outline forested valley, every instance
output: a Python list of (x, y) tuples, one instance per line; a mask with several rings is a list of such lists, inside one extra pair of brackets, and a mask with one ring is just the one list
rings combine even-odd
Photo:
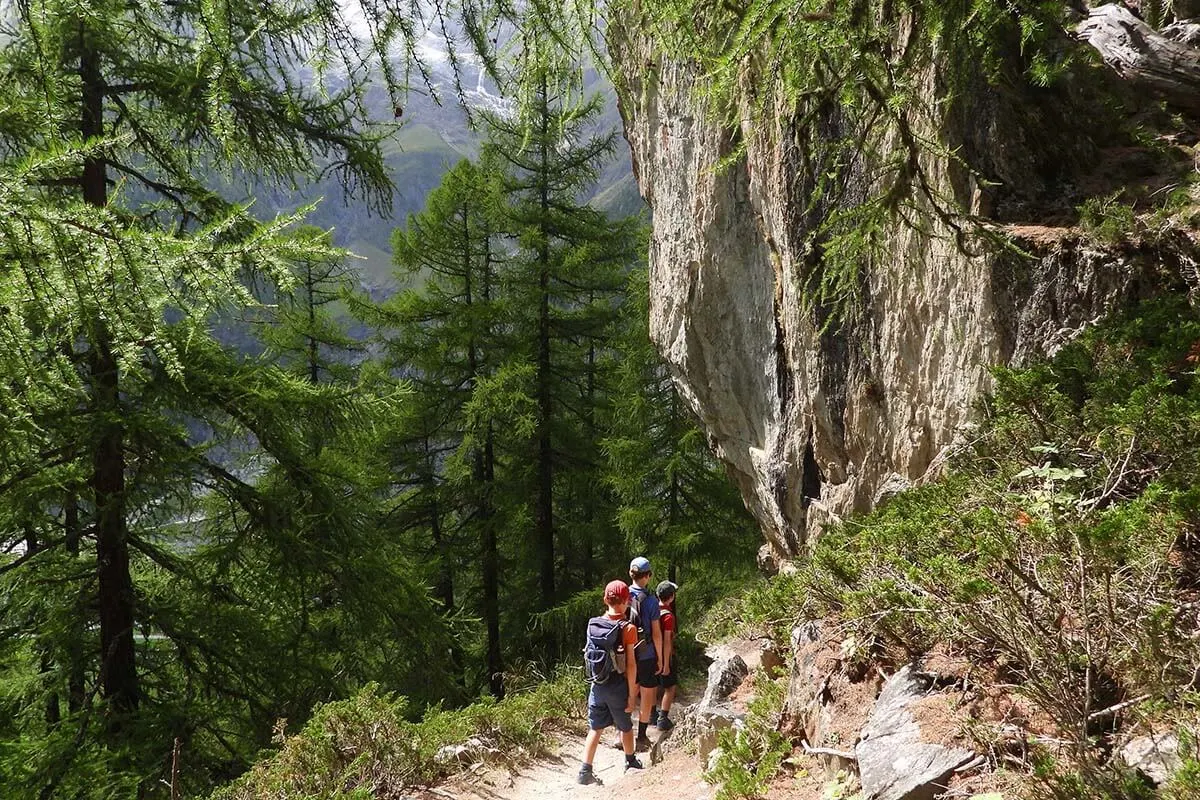
[[(0, 96), (0, 551), (0, 795), (16, 798), (200, 797), (241, 774), (273, 739), (304, 724), (316, 706), (368, 689), (403, 696), (411, 719), (432, 707), (455, 708), (535, 681), (577, 650), (575, 630), (636, 550), (713, 596), (752, 570), (757, 531), (680, 399), (647, 337), (644, 215), (609, 216), (586, 202), (613, 153), (616, 132), (596, 125), (601, 101), (542, 74), (511, 113), (477, 113), (478, 154), (450, 168), (418, 214), (392, 221), (396, 286), (410, 287), (381, 298), (362, 291), (354, 255), (335, 246), (330, 231), (304, 224), (315, 200), (296, 188), (331, 179), (384, 220), (392, 215), (393, 184), (383, 157), (399, 126), (368, 113), (367, 93), (392, 93), (399, 113), (423, 23), (412, 9), (365, 3), (360, 18), (329, 4), (48, 0), (4, 5)], [(235, 189), (243, 179), (272, 190), (278, 217)]]
[[(1200, 4), (1194, 0), (521, 0), (0, 0), (0, 800), (397, 800), (607, 797), (828, 800), (1192, 800), (1200, 795), (1200, 156)], [(636, 555), (647, 557), (667, 599), (679, 592), (680, 704), (637, 709), (639, 753), (602, 747), (582, 663), (585, 625)], [(535, 763), (532, 793), (492, 791)]]

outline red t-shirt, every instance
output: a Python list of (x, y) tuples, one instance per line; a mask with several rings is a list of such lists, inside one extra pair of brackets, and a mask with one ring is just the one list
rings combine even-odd
[(674, 611), (672, 605), (663, 605), (660, 619), (660, 623), (663, 633), (676, 631), (676, 620)]

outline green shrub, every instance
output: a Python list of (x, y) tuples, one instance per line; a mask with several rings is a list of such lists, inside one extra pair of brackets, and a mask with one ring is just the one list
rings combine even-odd
[(457, 760), (437, 757), (441, 749), (476, 739), (483, 748), (471, 760), (515, 761), (541, 753), (548, 740), (548, 730), (583, 718), (587, 691), (578, 674), (564, 670), (532, 691), (510, 695), (501, 701), (481, 700), (461, 710), (430, 709), (419, 722), (407, 721), (407, 701), (369, 686), (350, 699), (321, 706), (299, 734), (282, 739), (280, 749), (262, 760), (241, 779), (213, 795), (213, 800), (288, 800), (317, 797), (329, 800), (361, 800), (399, 798), (413, 785), (427, 785), (459, 769)]
[(1078, 210), (1081, 226), (1085, 232), (1103, 243), (1114, 244), (1132, 236), (1136, 226), (1136, 218), (1133, 207), (1122, 200), (1123, 189), (1112, 194), (1087, 200)]
[(756, 697), (748, 705), (745, 723), (741, 728), (722, 731), (717, 739), (720, 752), (712, 769), (705, 773), (705, 780), (718, 786), (715, 800), (731, 800), (760, 797), (791, 751), (791, 742), (777, 730), (784, 697), (783, 680), (771, 680), (761, 669), (755, 676)]
[[(1200, 589), (1200, 492), (1193, 484), (1200, 471), (1200, 318), (1182, 299), (1154, 302), (1089, 331), (1050, 360), (1026, 369), (996, 369), (996, 394), (983, 407), (986, 422), (972, 447), (955, 458), (943, 478), (893, 498), (882, 510), (828, 529), (799, 570), (746, 591), (726, 627), (766, 626), (784, 641), (790, 628), (804, 619), (837, 618), (860, 652), (898, 664), (943, 643), (981, 663), (1003, 666), (1015, 687), (1053, 721), (1067, 746), (1053, 754), (1060, 760), (1041, 772), (1054, 797), (1137, 797), (1131, 777), (1102, 764), (1097, 746), (1130, 715), (1150, 713), (1155, 704), (1175, 715), (1195, 717), (1200, 704), (1189, 691), (1200, 656), (1195, 615), (1182, 612), (1182, 594)], [(753, 789), (754, 779), (731, 774), (731, 785)], [(1132, 698), (1146, 698), (1144, 704), (1119, 705)], [(747, 745), (731, 741), (740, 758)]]

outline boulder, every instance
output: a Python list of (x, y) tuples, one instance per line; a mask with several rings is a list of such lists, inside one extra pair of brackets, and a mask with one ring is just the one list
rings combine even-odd
[(792, 672), (784, 705), (782, 731), (792, 735), (802, 735), (805, 740), (811, 743), (819, 741), (818, 731), (819, 717), (825, 680), (825, 668), (818, 661), (824, 622), (818, 620), (807, 622), (793, 629), (791, 634), (792, 658)]
[(1182, 765), (1179, 737), (1172, 733), (1167, 733), (1135, 738), (1123, 746), (1120, 751), (1121, 758), (1129, 767), (1137, 771), (1157, 785), (1161, 785), (1169, 781)]
[(712, 706), (727, 700), (730, 696), (742, 683), (749, 674), (749, 669), (742, 657), (728, 648), (718, 647), (709, 650), (708, 654), (713, 660), (708, 669), (708, 680), (704, 696), (698, 705), (702, 709), (707, 706)]
[(706, 771), (711, 772), (715, 769), (722, 753), (722, 749), (718, 747), (711, 750), (708, 754), (708, 756), (704, 763)]
[(776, 575), (779, 571), (780, 564), (778, 556), (774, 548), (769, 542), (761, 546), (757, 552), (756, 557), (756, 563), (759, 571), (765, 575), (770, 576)]
[(444, 746), (437, 751), (434, 756), (435, 762), (439, 764), (448, 764), (456, 762), (462, 764), (470, 764), (479, 760), (487, 753), (497, 753), (497, 749), (491, 746), (481, 738), (472, 736), (462, 743)]
[(860, 675), (854, 680), (842, 661), (843, 643), (835, 630), (821, 621), (813, 621), (792, 630), (792, 668), (779, 729), (787, 735), (800, 738), (823, 768), (827, 778), (834, 779), (838, 772), (853, 768), (852, 757), (844, 757), (857, 740), (859, 729), (865, 724), (881, 684), (874, 676)]
[(944, 791), (946, 780), (954, 770), (975, 758), (976, 754), (970, 750), (924, 741), (921, 728), (908, 706), (927, 696), (932, 684), (930, 677), (919, 672), (910, 665), (903, 668), (885, 683), (855, 749), (864, 798), (868, 800), (929, 800)]
[(710, 753), (717, 749), (720, 733), (726, 730), (738, 730), (744, 725), (744, 715), (736, 712), (727, 704), (710, 705), (702, 709), (698, 708), (695, 715), (695, 740), (697, 744), (697, 754), (702, 762), (706, 761)]

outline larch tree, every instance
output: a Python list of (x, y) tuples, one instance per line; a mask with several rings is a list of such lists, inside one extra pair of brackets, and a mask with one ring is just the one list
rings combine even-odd
[[(5, 5), (0, 23), (0, 173), (5, 210), (0, 245), (5, 427), (0, 434), (0, 516), (3, 526), (5, 620), (19, 620), (5, 646), (36, 649), (44, 684), (15, 703), (17, 715), (41, 707), (47, 736), (29, 757), (8, 760), (4, 779), (44, 797), (102, 793), (114, 786), (150, 788), (161, 758), (144, 748), (206, 728), (213, 763), (239, 764), (264, 741), (232, 742), (228, 725), (234, 706), (257, 707), (259, 721), (271, 717), (270, 687), (256, 689), (240, 664), (246, 645), (191, 626), (221, 621), (217, 608), (244, 616), (239, 634), (262, 628), (251, 608), (290, 625), (284, 596), (263, 583), (251, 597), (240, 565), (244, 546), (265, 533), (280, 564), (288, 536), (332, 523), (347, 536), (358, 524), (346, 496), (359, 490), (351, 470), (330, 469), (331, 455), (318, 465), (293, 421), (337, 405), (340, 413), (324, 416), (334, 430), (361, 428), (370, 406), (254, 363), (212, 337), (213, 321), (258, 304), (250, 285), (258, 279), (290, 288), (296, 263), (334, 256), (324, 238), (294, 233), (290, 217), (263, 224), (236, 201), (213, 190), (215, 173), (294, 186), (298, 177), (335, 169), (348, 190), (385, 209), (390, 186), (364, 96), (369, 78), (399, 89), (388, 53), (419, 35), (408, 5), (368, 0), (355, 7), (303, 2), (283, 5), (214, 0), (172, 2), (36, 0)], [(357, 586), (324, 540), (305, 555), (338, 587), (329, 604), (356, 595), (396, 635), (421, 623)], [(177, 704), (181, 687), (199, 698), (223, 697), (227, 706), (197, 719)], [(214, 498), (227, 500), (228, 514), (181, 526)], [(78, 745), (92, 740), (109, 764), (84, 768)], [(175, 583), (203, 591), (191, 609)], [(239, 466), (231, 453), (242, 447), (259, 450)], [(356, 35), (357, 18), (365, 19), (370, 35)], [(330, 664), (328, 675), (353, 671)], [(219, 517), (232, 527), (213, 531)], [(59, 599), (43, 590), (57, 584)]]
[(601, 102), (596, 96), (580, 104), (558, 93), (549, 80), (541, 80), (525, 117), (489, 116), (485, 152), (501, 167), (506, 232), (517, 242), (502, 279), (513, 310), (511, 321), (513, 340), (505, 369), (529, 369), (526, 389), (533, 408), (533, 430), (527, 448), (536, 593), (535, 611), (552, 608), (562, 592), (576, 589), (577, 577), (562, 578), (566, 552), (557, 518), (564, 513), (561, 496), (573, 470), (587, 474), (599, 466), (588, 454), (588, 425), (600, 396), (596, 389), (598, 354), (612, 335), (619, 295), (625, 273), (637, 259), (637, 223), (635, 219), (611, 220), (581, 199), (595, 181), (601, 164), (611, 154), (615, 133), (594, 130)]
[[(503, 662), (500, 627), (500, 546), (495, 491), (496, 467), (495, 422), (489, 415), (471, 415), (470, 408), (481, 385), (489, 380), (504, 349), (501, 302), (497, 292), (497, 272), (503, 257), (503, 243), (498, 233), (496, 184), (489, 168), (464, 160), (450, 170), (429, 197), (424, 212), (413, 216), (392, 237), (397, 272), (406, 280), (420, 285), (366, 310), (366, 319), (380, 331), (388, 369), (407, 380), (415, 390), (408, 421), (398, 429), (393, 462), (399, 486), (396, 517), (404, 528), (426, 535), (436, 594), (446, 614), (454, 614), (461, 606), (481, 612), (487, 634), (483, 657), (487, 686), (495, 696), (503, 695)], [(460, 588), (480, 586), (479, 604), (465, 604)], [(470, 566), (481, 565), (477, 575)]]

